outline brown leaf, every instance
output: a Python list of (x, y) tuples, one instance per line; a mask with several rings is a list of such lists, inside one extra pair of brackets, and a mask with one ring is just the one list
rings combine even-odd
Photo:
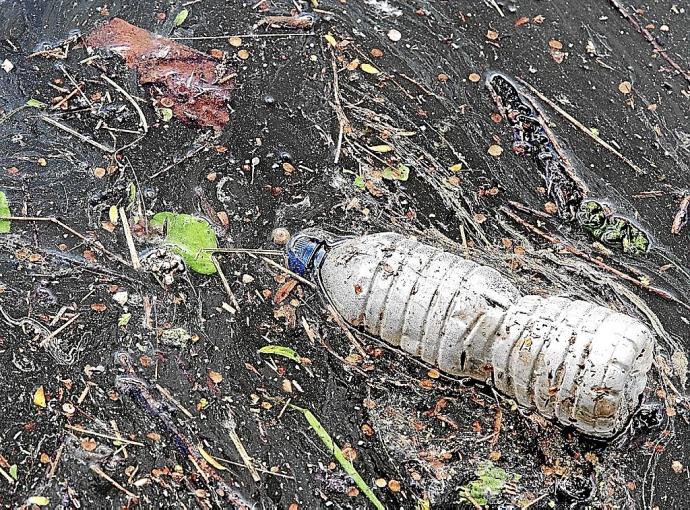
[(272, 301), (276, 304), (279, 304), (286, 299), (298, 283), (296, 279), (291, 279), (281, 286), (275, 294)]

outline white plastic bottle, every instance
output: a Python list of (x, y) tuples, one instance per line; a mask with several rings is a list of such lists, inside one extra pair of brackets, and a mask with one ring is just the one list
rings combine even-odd
[(535, 408), (544, 416), (593, 436), (604, 438), (612, 436), (621, 429), (638, 405), (652, 363), (654, 336), (640, 320), (592, 303), (560, 297), (523, 296), (508, 280), (495, 270), (398, 234), (388, 232), (338, 240), (323, 231), (314, 229), (298, 233), (287, 246), (290, 269), (301, 274), (313, 273), (327, 299), (350, 324), (439, 368), (448, 374), (469, 377), (489, 383), (527, 408)]

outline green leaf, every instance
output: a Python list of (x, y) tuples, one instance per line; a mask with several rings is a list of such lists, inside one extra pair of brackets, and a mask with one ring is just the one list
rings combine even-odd
[[(7, 217), (11, 216), (8, 202), (5, 193), (0, 191), (0, 217)], [(8, 233), (10, 232), (11, 220), (0, 220), (0, 234)]]
[(353, 183), (356, 188), (363, 189), (365, 188), (365, 181), (362, 176), (356, 176)]
[(37, 108), (43, 108), (47, 107), (47, 104), (40, 101), (36, 99), (31, 98), (26, 102), (26, 106), (28, 107)]
[(390, 180), (407, 181), (409, 177), (410, 169), (405, 164), (400, 164), (397, 168), (387, 167), (382, 173), (382, 178)]
[(123, 327), (125, 327), (129, 322), (133, 314), (129, 313), (124, 313), (119, 317), (118, 322), (118, 326)]
[[(508, 474), (504, 469), (493, 466), (493, 462), (486, 461), (481, 463), (475, 473), (478, 478), (461, 487), (460, 495), (463, 499), (472, 501), (482, 505), (486, 505), (491, 497), (497, 496), (502, 490), (508, 479)], [(517, 479), (514, 475), (513, 480)]]
[(130, 182), (128, 185), (128, 204), (132, 204), (134, 203), (136, 199), (136, 195), (137, 191), (136, 186), (134, 182)]
[(333, 455), (347, 474), (354, 480), (357, 486), (377, 510), (385, 510), (384, 506), (371, 489), (362, 478), (350, 461), (346, 458), (342, 451), (335, 443), (331, 437), (310, 410), (296, 406), (291, 405), (292, 408), (302, 412), (311, 427), (326, 447)]
[(184, 23), (184, 22), (187, 18), (189, 14), (189, 10), (187, 9), (182, 9), (176, 16), (174, 20), (174, 24), (177, 28), (178, 27)]
[(16, 464), (12, 464), (14, 465), (10, 466), (9, 471), (10, 476), (16, 481), (18, 478), (18, 467)]
[(113, 205), (109, 207), (108, 216), (109, 216), (109, 220), (113, 225), (117, 224), (119, 216), (117, 206)]
[(160, 113), (163, 121), (166, 122), (170, 121), (173, 117), (173, 113), (172, 109), (168, 108), (161, 108), (158, 110)]
[(213, 249), (218, 247), (217, 239), (214, 231), (206, 220), (189, 215), (169, 212), (162, 212), (154, 215), (150, 222), (152, 226), (165, 227), (165, 243), (176, 253), (182, 257), (190, 269), (201, 274), (213, 274), (217, 271), (211, 256), (211, 252), (202, 250)]
[(277, 345), (268, 345), (259, 349), (258, 352), (262, 354), (278, 355), (292, 360), (298, 363), (301, 363), (301, 357), (292, 349), (288, 347)]

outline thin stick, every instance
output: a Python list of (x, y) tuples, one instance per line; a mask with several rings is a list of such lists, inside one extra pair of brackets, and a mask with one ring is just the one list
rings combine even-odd
[(63, 452), (64, 446), (64, 441), (60, 446), (57, 452), (55, 459), (51, 464), (51, 468), (48, 475), (48, 479), (50, 479), (54, 476), (56, 471)]
[(148, 179), (154, 178), (162, 174), (167, 172), (179, 164), (183, 162), (192, 157), (207, 147), (204, 143), (202, 145), (194, 149), (183, 157), (175, 161), (171, 164), (159, 171), (148, 177)]
[(48, 222), (57, 225), (83, 241), (90, 246), (92, 246), (103, 253), (111, 257), (126, 266), (131, 267), (131, 264), (115, 254), (104, 248), (98, 240), (94, 241), (90, 240), (55, 217), (41, 217), (19, 216), (2, 216), (0, 220), (19, 221), (23, 221)]
[(283, 251), (278, 250), (258, 249), (242, 248), (212, 248), (208, 249), (202, 249), (201, 251), (217, 253), (238, 254), (263, 255), (272, 256), (276, 256), (280, 257), (283, 255)]
[[(111, 420), (110, 423), (113, 430), (118, 438), (118, 440), (122, 440), (122, 437), (116, 422), (115, 420)], [(124, 458), (127, 459), (128, 457), (128, 453), (126, 447), (127, 446), (123, 444), (120, 449), (123, 453)]]
[(262, 256), (261, 259), (266, 263), (277, 269), (282, 271), (290, 275), (302, 283), (314, 289), (318, 287), (312, 282), (295, 273), (287, 268), (267, 258)]
[(367, 354), (361, 345), (351, 332), (341, 316), (333, 306), (329, 303), (327, 306), (327, 310), (328, 310), (331, 316), (344, 332), (349, 340), (363, 358), (367, 358)]
[(248, 454), (237, 433), (234, 429), (229, 430), (229, 435), (243, 462), (246, 467), (250, 473), (252, 477), (255, 482), (259, 482), (261, 478), (256, 469), (251, 458)]
[(587, 136), (609, 151), (630, 167), (638, 174), (646, 174), (646, 172), (604, 140), (597, 135), (575, 118), (564, 110), (553, 101), (547, 97), (523, 79), (516, 77), (516, 80), (526, 87), (540, 99), (547, 104)]
[(133, 239), (128, 220), (126, 213), (123, 207), (119, 207), (119, 213), (123, 229), (127, 243), (129, 251), (133, 269), (138, 270), (142, 267)]
[(488, 4), (496, 9), (500, 16), (500, 17), (504, 17), (504, 14), (502, 10), (495, 0), (487, 0)]
[(64, 330), (81, 315), (77, 313), (64, 323), (64, 324), (48, 335), (40, 342), (39, 347), (45, 347), (49, 341)]
[(139, 115), (140, 121), (139, 125), (143, 129), (144, 133), (147, 133), (149, 128), (146, 118), (142, 110), (133, 97), (114, 81), (104, 74), (101, 74), (100, 77), (112, 86), (122, 94), (133, 106)]
[(170, 37), (171, 40), (208, 40), (227, 39), (232, 37), (247, 38), (260, 38), (265, 37), (269, 38), (278, 37), (306, 37), (315, 35), (315, 33), (312, 32), (308, 33), (294, 33), (276, 34), (272, 33), (264, 34), (229, 34), (217, 36), (208, 36), (186, 37)]
[(555, 245), (560, 245), (568, 252), (576, 256), (584, 259), (602, 269), (658, 296), (682, 306), (690, 311), (690, 305), (682, 301), (661, 289), (647, 285), (641, 281), (587, 254), (558, 238), (549, 234), (526, 221), (511, 211), (506, 206), (501, 206), (501, 210), (512, 219), (529, 230)]
[(101, 470), (96, 464), (91, 464), (89, 467), (91, 471), (92, 471), (102, 478), (111, 483), (114, 487), (118, 489), (124, 493), (129, 497), (138, 501), (139, 497), (128, 490)]
[(81, 88), (82, 84), (80, 84), (76, 87), (67, 95), (61, 100), (57, 103), (51, 107), (51, 110), (55, 110), (58, 109), (70, 99), (79, 92), (81, 92)]
[(65, 428), (78, 432), (115, 441), (131, 445), (144, 447), (145, 444), (138, 442), (105, 434), (104, 434), (68, 424), (64, 426)]
[(92, 138), (82, 134), (71, 128), (70, 127), (60, 123), (52, 118), (44, 115), (39, 117), (44, 121), (68, 133), (82, 141), (91, 145), (103, 151), (108, 153), (112, 153), (116, 152), (116, 149), (111, 147), (106, 146), (96, 141)]
[(193, 419), (194, 417), (191, 412), (186, 409), (180, 402), (176, 400), (168, 390), (158, 384), (154, 385), (162, 395), (169, 400), (185, 414), (188, 418)]
[(337, 68), (336, 63), (335, 53), (331, 47), (330, 49), (332, 58), (331, 60), (333, 76), (334, 109), (335, 109), (339, 124), (339, 135), (334, 157), (334, 162), (336, 165), (339, 161), (342, 147), (343, 135), (351, 133), (352, 129), (351, 125), (344, 111), (341, 103)]
[(671, 229), (672, 234), (678, 235), (688, 222), (688, 217), (690, 213), (690, 194), (689, 194), (682, 198), (678, 210), (674, 216), (674, 218)]
[[(288, 475), (283, 473), (270, 471), (271, 470), (267, 470), (260, 468), (255, 467), (254, 469), (259, 472), (274, 476), (281, 477), (294, 480), (294, 476)], [(219, 461), (228, 464), (240, 467), (247, 467), (242, 463), (241, 463), (222, 458), (217, 457), (213, 456)]]
[(227, 294), (235, 306), (236, 310), (240, 310), (240, 307), (235, 295), (232, 290), (219, 262), (217, 258), (212, 254), (211, 259), (216, 269), (221, 280), (223, 286)]
[(624, 6), (617, 0), (609, 0), (620, 13), (633, 27), (640, 34), (650, 43), (658, 54), (688, 81), (690, 82), (690, 72), (685, 70), (674, 60), (667, 54), (667, 51), (649, 31), (639, 23), (634, 15), (630, 14)]

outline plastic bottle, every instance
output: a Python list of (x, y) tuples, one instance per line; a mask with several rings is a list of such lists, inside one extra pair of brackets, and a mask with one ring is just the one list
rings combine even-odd
[(467, 377), (486, 382), (527, 408), (534, 408), (544, 416), (593, 436), (605, 438), (615, 435), (625, 424), (638, 405), (646, 383), (654, 349), (654, 336), (640, 320), (592, 303), (560, 297), (523, 296), (518, 289), (496, 270), (395, 233), (388, 232), (348, 238), (337, 238), (321, 230), (309, 229), (296, 234), (287, 247), (289, 267), (298, 274), (313, 274), (326, 298), (351, 325), (431, 364), (452, 375)]

